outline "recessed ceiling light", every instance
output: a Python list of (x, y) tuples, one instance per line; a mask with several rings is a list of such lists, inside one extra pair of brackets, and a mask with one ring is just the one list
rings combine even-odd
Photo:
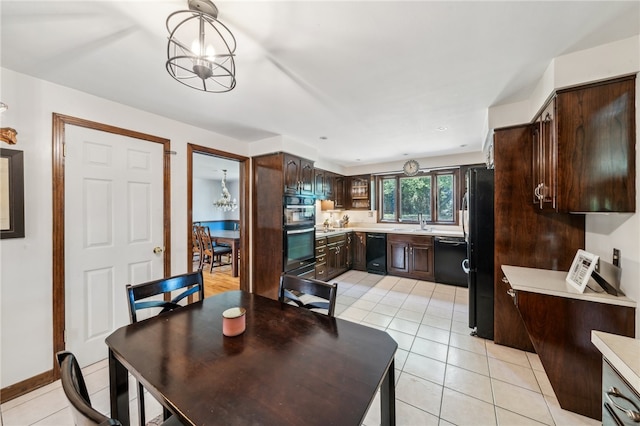
[(467, 145), (468, 144), (464, 144), (460, 145), (460, 147), (466, 147)]
[(447, 130), (447, 127), (443, 126), (440, 126), (436, 128), (437, 131), (441, 131), (442, 132)]
[(319, 139), (322, 140), (326, 140), (329, 139), (325, 136), (320, 136)]

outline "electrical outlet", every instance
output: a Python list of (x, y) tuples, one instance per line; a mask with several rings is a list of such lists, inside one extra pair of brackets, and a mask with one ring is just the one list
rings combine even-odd
[(614, 266), (620, 267), (620, 250), (615, 248), (613, 250), (613, 260), (612, 262)]

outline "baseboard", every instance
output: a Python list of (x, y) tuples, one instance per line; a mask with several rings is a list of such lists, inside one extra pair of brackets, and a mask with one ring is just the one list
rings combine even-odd
[(4, 388), (0, 389), (0, 403), (4, 403), (15, 398), (20, 396), (53, 382), (57, 379), (54, 375), (54, 370), (50, 370)]

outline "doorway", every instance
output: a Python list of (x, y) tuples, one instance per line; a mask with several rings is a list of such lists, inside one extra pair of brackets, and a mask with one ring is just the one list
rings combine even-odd
[[(202, 266), (205, 284), (205, 297), (229, 290), (240, 290), (249, 291), (248, 268), (248, 198), (249, 158), (197, 145), (188, 144), (187, 151), (188, 164), (187, 171), (187, 213), (188, 241), (194, 241), (194, 225), (203, 227), (206, 234), (211, 236), (211, 241), (215, 244), (229, 247), (230, 252), (218, 257), (213, 258), (198, 252), (198, 243), (188, 244), (187, 257), (188, 269), (194, 270)], [(238, 205), (225, 207), (215, 205), (223, 196), (223, 182), (230, 194), (230, 200)]]

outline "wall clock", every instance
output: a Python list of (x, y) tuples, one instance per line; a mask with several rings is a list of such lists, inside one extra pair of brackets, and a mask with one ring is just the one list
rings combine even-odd
[(403, 167), (403, 172), (408, 176), (415, 176), (419, 171), (419, 167), (420, 169), (419, 163), (415, 160), (411, 159), (413, 160), (410, 160), (406, 161)]

